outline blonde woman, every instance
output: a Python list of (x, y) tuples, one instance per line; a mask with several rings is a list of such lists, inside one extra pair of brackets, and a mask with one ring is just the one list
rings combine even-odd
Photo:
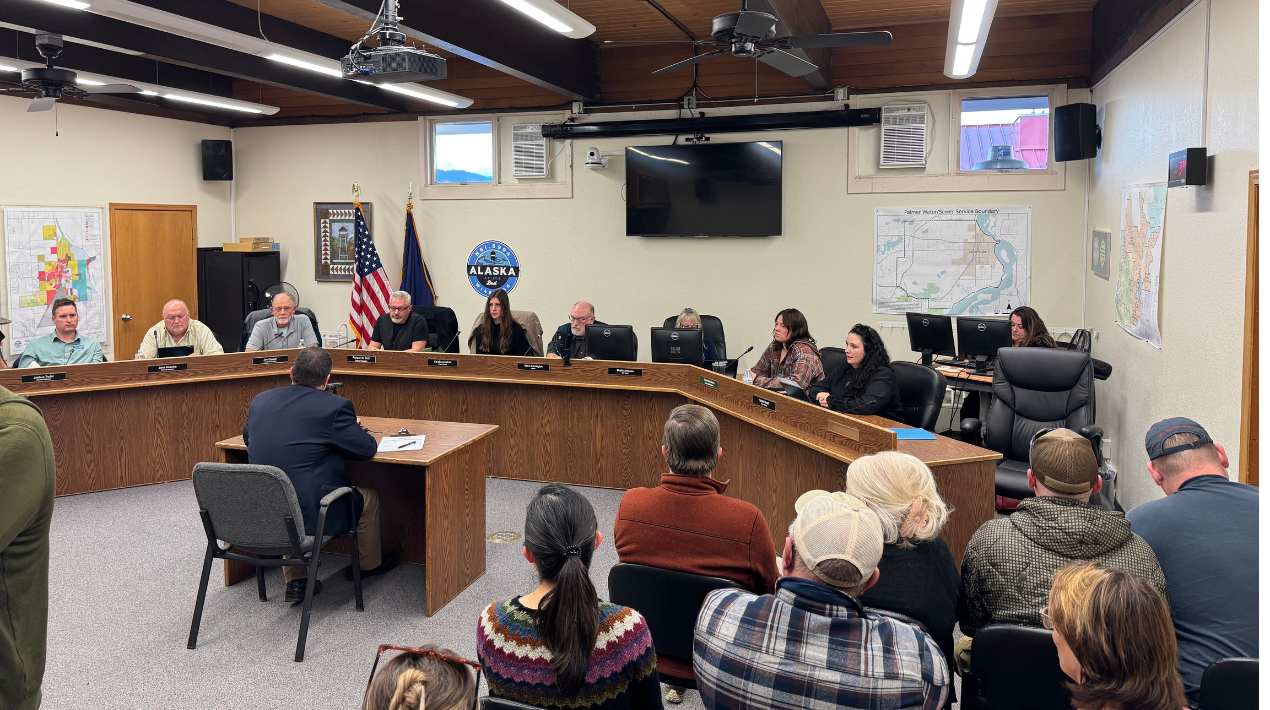
[[(685, 307), (675, 320), (674, 328), (679, 329), (702, 329), (702, 321), (700, 315), (696, 310), (690, 307)], [(723, 359), (720, 354), (715, 351), (712, 343), (704, 339), (703, 334), (702, 352), (703, 350), (703, 360), (708, 363), (712, 361)]]
[(878, 583), (860, 598), (865, 606), (900, 613), (921, 623), (939, 645), (949, 663), (954, 668), (952, 634), (955, 623), (960, 584), (960, 574), (947, 545), (939, 536), (950, 512), (937, 490), (931, 471), (923, 462), (909, 454), (889, 451), (861, 457), (850, 464), (847, 474), (846, 492), (867, 502), (882, 519), (885, 545), (879, 566), (880, 576)]

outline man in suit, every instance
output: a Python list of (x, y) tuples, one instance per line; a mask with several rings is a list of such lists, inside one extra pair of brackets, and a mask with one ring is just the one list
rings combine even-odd
[[(352, 402), (326, 391), (332, 366), (331, 354), (317, 347), (309, 347), (300, 351), (291, 370), (291, 385), (262, 392), (252, 400), (243, 433), (250, 463), (276, 466), (286, 472), (294, 486), (304, 518), (305, 534), (314, 535), (322, 496), (336, 489), (350, 484), (345, 473), (345, 459), (368, 460), (376, 454), (376, 439), (360, 426)], [(356, 523), (358, 535), (360, 564), (365, 577), (380, 574), (397, 565), (395, 558), (385, 559), (381, 551), (378, 496), (375, 490), (357, 487), (352, 495), (338, 501), (329, 509), (325, 529), (327, 533), (347, 531)], [(294, 604), (303, 600), (306, 586), (306, 569), (300, 566), (284, 566), (281, 571), (287, 583), (286, 599)], [(321, 589), (318, 581), (313, 594)]]

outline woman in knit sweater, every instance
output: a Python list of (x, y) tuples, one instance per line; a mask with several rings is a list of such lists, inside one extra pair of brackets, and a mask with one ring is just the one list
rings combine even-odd
[(478, 619), (477, 650), (491, 695), (545, 708), (565, 708), (569, 710), (662, 708), (652, 637), (642, 616), (632, 609), (599, 600), (588, 571), (593, 552), (602, 540), (592, 506), (582, 495), (560, 484), (542, 486), (526, 513), (524, 557), (538, 569), (539, 585), (529, 594), (489, 605)]

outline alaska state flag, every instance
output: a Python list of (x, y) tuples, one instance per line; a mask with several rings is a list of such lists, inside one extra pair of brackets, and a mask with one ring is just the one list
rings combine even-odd
[(428, 269), (422, 255), (419, 243), (412, 210), (412, 204), (407, 202), (404, 244), (402, 263), (402, 276), (400, 290), (410, 293), (413, 305), (431, 306), (435, 305), (435, 293)]

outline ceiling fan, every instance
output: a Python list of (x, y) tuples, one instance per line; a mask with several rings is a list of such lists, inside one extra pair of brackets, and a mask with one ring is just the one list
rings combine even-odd
[(893, 41), (890, 31), (875, 31), (828, 33), (798, 36), (775, 36), (780, 19), (765, 0), (742, 0), (742, 7), (739, 11), (716, 16), (712, 22), (711, 39), (693, 42), (698, 46), (711, 47), (715, 49), (655, 70), (653, 74), (670, 72), (721, 56), (752, 57), (791, 76), (802, 76), (817, 70), (817, 65), (793, 53), (788, 50), (844, 47), (883, 46)]
[(3, 90), (10, 92), (34, 92), (36, 96), (28, 108), (28, 112), (46, 111), (52, 109), (57, 99), (67, 96), (79, 98), (92, 94), (116, 94), (139, 93), (139, 88), (126, 84), (78, 85), (76, 72), (55, 67), (53, 62), (61, 55), (63, 48), (63, 39), (61, 35), (46, 33), (38, 33), (35, 40), (36, 51), (45, 59), (46, 66), (25, 69), (21, 71), (20, 87)]

